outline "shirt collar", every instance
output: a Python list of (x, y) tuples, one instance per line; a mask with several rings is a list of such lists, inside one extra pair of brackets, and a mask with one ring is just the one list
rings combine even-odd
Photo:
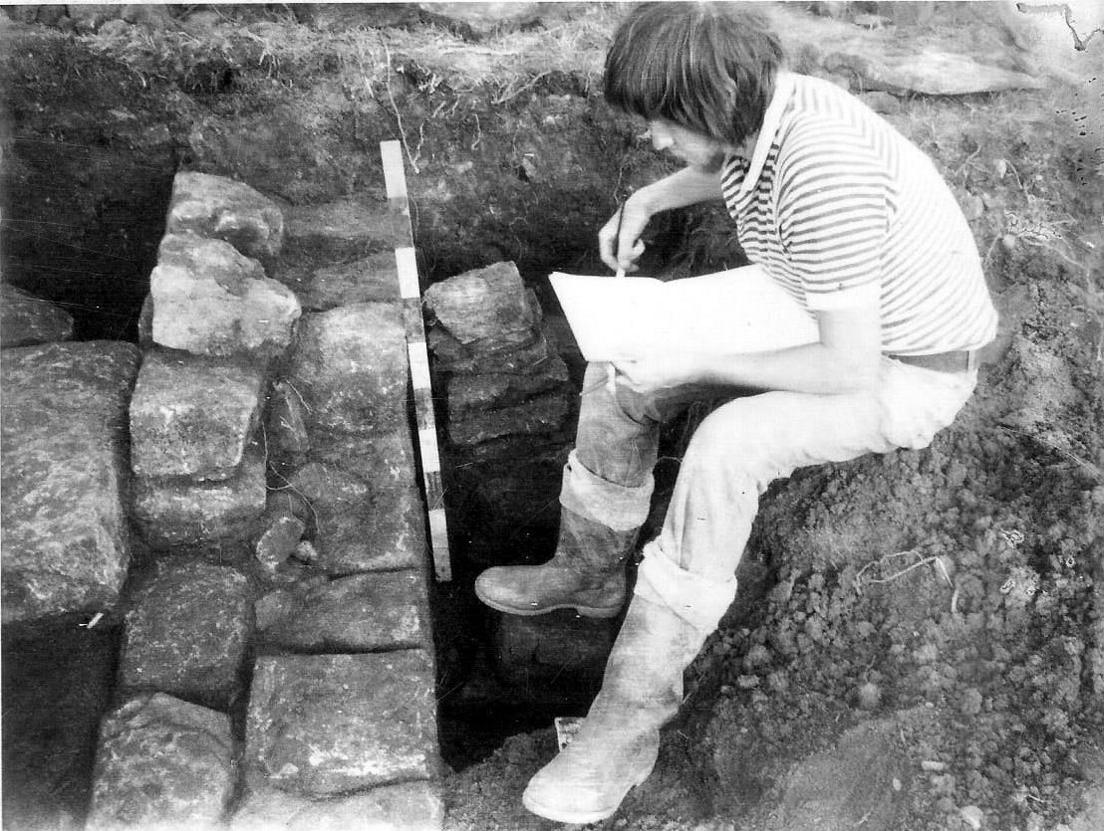
[(790, 72), (780, 71), (776, 74), (774, 94), (765, 112), (748, 168), (741, 182), (737, 198), (743, 197), (756, 185), (781, 122), (782, 117), (790, 102), (794, 88), (794, 77)]

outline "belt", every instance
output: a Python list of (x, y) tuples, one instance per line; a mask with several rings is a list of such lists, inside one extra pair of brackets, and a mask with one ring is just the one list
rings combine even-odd
[(959, 350), (941, 353), (922, 355), (898, 355), (892, 354), (886, 356), (902, 363), (936, 371), (953, 373), (972, 371), (978, 367), (978, 350)]

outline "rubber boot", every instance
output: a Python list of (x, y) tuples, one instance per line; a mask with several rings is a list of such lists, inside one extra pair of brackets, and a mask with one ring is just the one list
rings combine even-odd
[(623, 610), (626, 596), (625, 562), (633, 552), (639, 529), (617, 531), (562, 507), (559, 540), (554, 557), (546, 563), (535, 566), (503, 566), (490, 568), (479, 576), (475, 584), (475, 593), (484, 604), (501, 612), (525, 616), (543, 615), (558, 609), (573, 608), (582, 616), (593, 618), (613, 618)]
[(644, 781), (653, 771), (660, 744), (660, 727), (674, 716), (682, 700), (682, 678), (684, 670), (697, 653), (703, 641), (696, 630), (668, 609), (635, 595), (608, 661), (602, 687), (577, 734), (564, 750), (532, 778), (523, 795), (523, 804), (530, 812), (559, 822), (577, 824), (591, 823), (607, 818), (615, 812), (630, 789)]

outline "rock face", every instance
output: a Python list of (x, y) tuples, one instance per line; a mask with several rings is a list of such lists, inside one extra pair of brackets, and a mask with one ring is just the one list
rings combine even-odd
[(362, 652), (371, 650), (422, 647), (429, 647), (428, 606), (420, 573), (413, 570), (356, 575), (323, 583), (298, 592), (291, 591), (281, 592), (281, 607), (261, 631), (264, 641), (291, 651), (316, 652)]
[(246, 647), (252, 628), (252, 603), (246, 578), (233, 569), (199, 562), (177, 562), (171, 560), (160, 563), (156, 574), (131, 600), (125, 619), (123, 646), (120, 661), (119, 680), (124, 690), (156, 690), (224, 709), (240, 687), (240, 675)]
[(194, 233), (200, 236), (227, 241), (244, 255), (264, 262), (269, 261), (280, 252), (284, 234), (283, 214), (277, 204), (247, 185), (222, 177), (194, 172), (181, 172), (176, 175), (165, 230), (170, 234)]
[(395, 487), (382, 487), (336, 466), (312, 462), (290, 477), (290, 486), (310, 504), (314, 527), (310, 531), (320, 556), (320, 566), (333, 575), (388, 569), (417, 567), (423, 562), (425, 550), (423, 508), (419, 492), (412, 483)]
[(92, 809), (86, 827), (90, 831), (105, 831), (190, 828), (199, 831), (217, 828), (233, 787), (232, 744), (229, 719), (226, 715), (160, 694), (133, 699), (105, 719), (102, 725)]
[(535, 328), (539, 320), (539, 310), (531, 303), (515, 264), (503, 262), (465, 273), (429, 287), (425, 293), (426, 303), (438, 321), (460, 344), (476, 353), (501, 351), (526, 345), (534, 340)]
[(142, 477), (189, 477), (199, 480), (225, 480), (238, 470), (260, 414), (263, 378), (254, 370), (202, 361), (178, 359), (155, 350), (147, 354), (141, 368), (130, 409), (132, 444), (132, 470)]
[(260, 263), (241, 254), (227, 242), (186, 235), (168, 235), (162, 241), (159, 251), (159, 261), (150, 278), (153, 309), (152, 337), (158, 345), (206, 356), (246, 356), (263, 360), (277, 357), (290, 344), (294, 325), (301, 312), (299, 303), (294, 294), (278, 282), (265, 277)]
[(3, 546), (3, 620), (12, 621), (68, 611), (97, 610), (113, 605), (125, 578), (130, 555), (124, 492), (126, 409), (138, 369), (138, 352), (132, 345), (118, 342), (83, 342), (12, 348), (2, 352), (2, 443), (0, 473), (4, 497), (0, 504)]
[(300, 327), (299, 346), (292, 359), (288, 379), (306, 403), (308, 424), (313, 428), (341, 433), (362, 435), (391, 430), (403, 423), (407, 386), (407, 359), (405, 338), (399, 306), (385, 303), (363, 303), (305, 316)]
[(6, 348), (69, 340), (73, 339), (74, 323), (72, 316), (56, 305), (4, 282), (0, 282), (0, 348)]
[(355, 655), (280, 656), (260, 658), (255, 668), (246, 738), (247, 780), (306, 796), (328, 796), (401, 781), (425, 780), (435, 776), (437, 765), (432, 661), (427, 653), (418, 649), (395, 652)]
[(250, 539), (265, 507), (266, 501), (265, 459), (260, 447), (254, 445), (247, 450), (240, 469), (231, 478), (210, 482), (194, 482), (187, 480), (158, 480), (137, 476), (133, 481), (133, 518), (149, 544), (156, 548), (166, 549), (184, 545), (224, 541), (244, 541)]
[(408, 782), (375, 788), (368, 792), (329, 799), (309, 799), (270, 788), (261, 789), (248, 794), (239, 812), (231, 820), (230, 831), (346, 831), (353, 828), (369, 828), (375, 831), (439, 831), (444, 821), (444, 805), (436, 787), (428, 782)]

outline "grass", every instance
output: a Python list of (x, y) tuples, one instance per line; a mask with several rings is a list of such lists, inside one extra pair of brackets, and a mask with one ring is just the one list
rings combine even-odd
[(413, 30), (398, 28), (351, 28), (324, 33), (285, 14), (243, 25), (197, 30), (132, 26), (77, 38), (93, 52), (116, 59), (144, 79), (179, 82), (187, 87), (197, 72), (210, 65), (295, 85), (297, 79), (341, 69), (355, 70), (368, 87), (389, 83), (392, 73), (404, 76), (409, 85), (422, 92), (433, 93), (443, 86), (458, 94), (492, 91), (494, 103), (505, 103), (533, 86), (539, 78), (555, 73), (576, 76), (589, 91), (600, 77), (607, 41), (620, 12), (616, 3), (564, 4), (549, 25), (521, 31), (492, 33), (475, 44), (438, 25), (426, 25)]

